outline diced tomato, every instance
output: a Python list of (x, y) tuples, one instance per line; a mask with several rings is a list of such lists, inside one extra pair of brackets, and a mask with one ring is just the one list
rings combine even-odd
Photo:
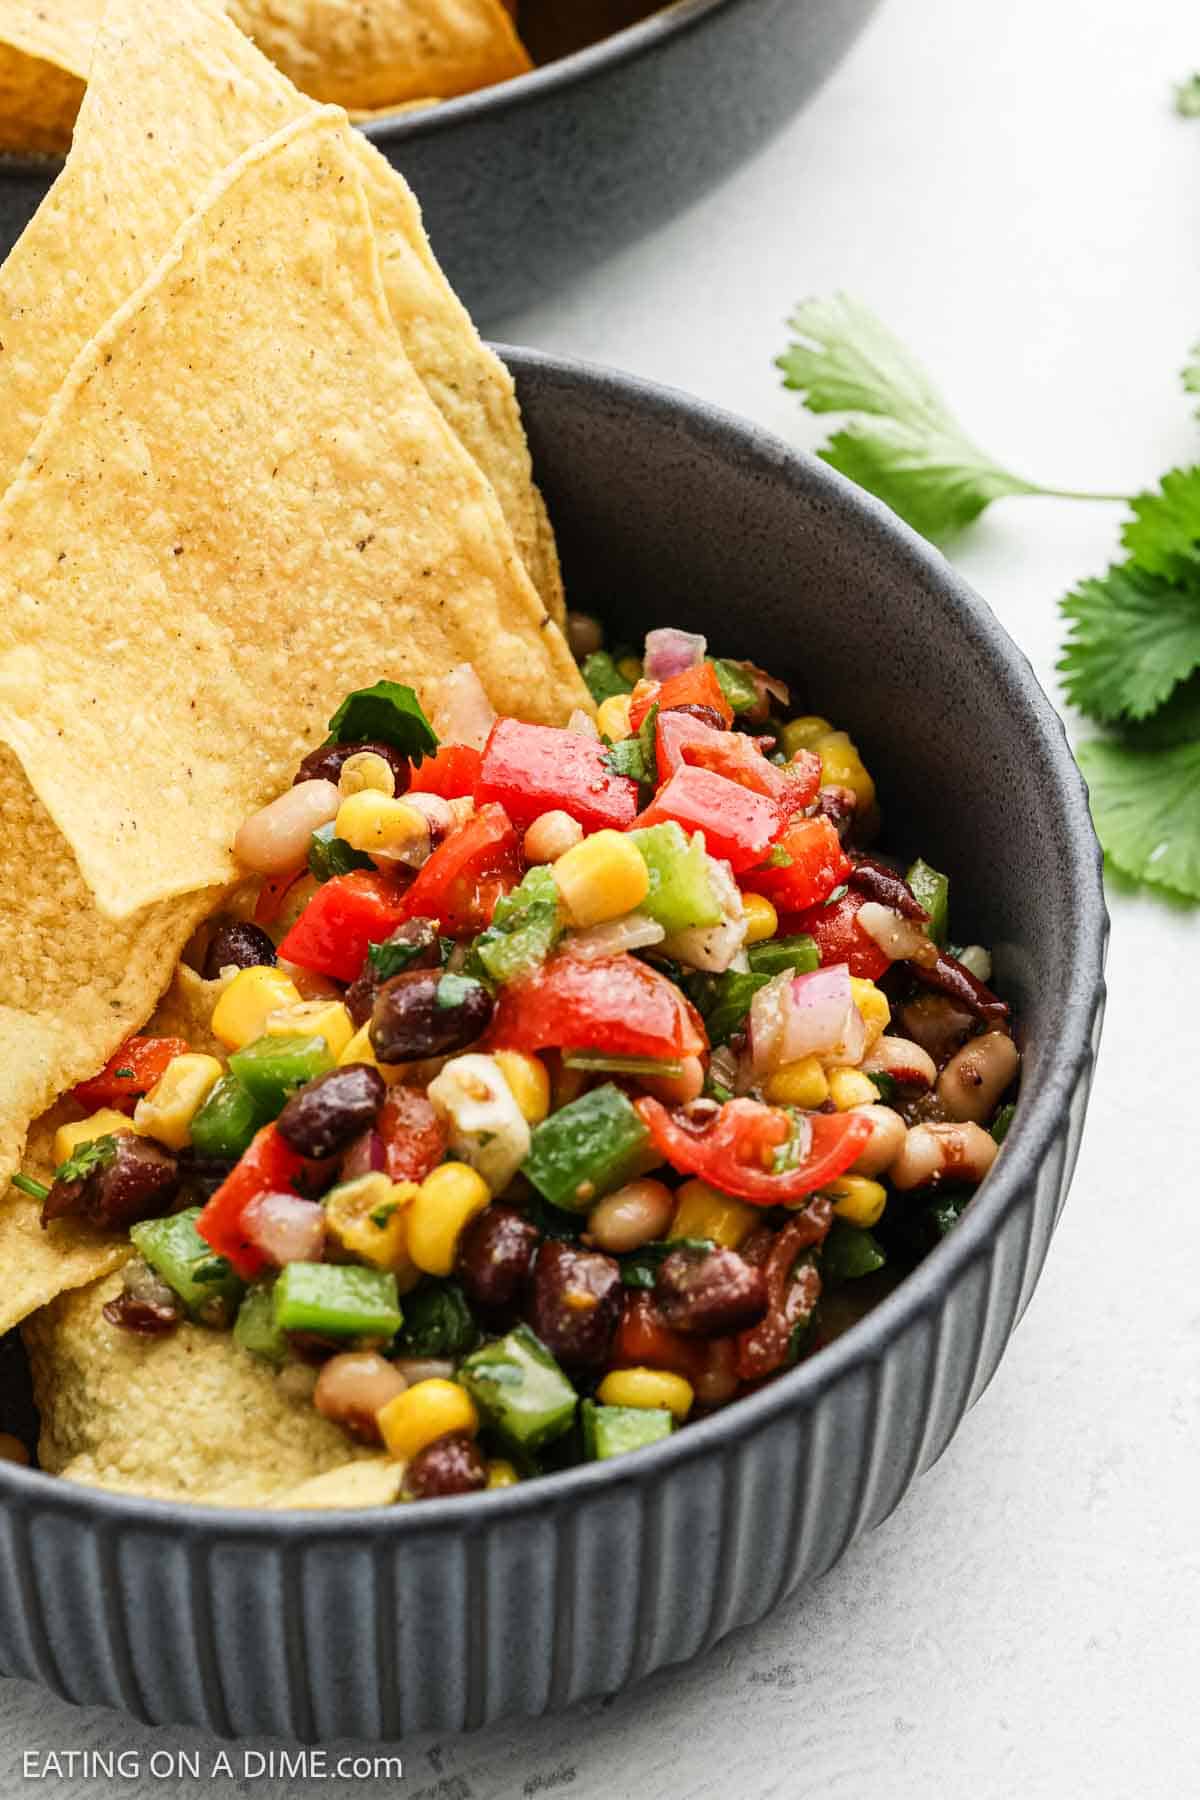
[(189, 1044), (181, 1038), (141, 1036), (134, 1035), (126, 1040), (97, 1075), (77, 1085), (73, 1091), (74, 1098), (89, 1112), (108, 1107), (132, 1114), (139, 1099), (154, 1087), (173, 1058), (190, 1050)]
[(470, 937), (490, 924), (497, 900), (518, 883), (522, 869), (518, 833), (503, 806), (485, 803), (471, 819), (450, 834), (423, 866), (407, 892), (402, 918), (434, 918), (447, 934)]
[(636, 684), (630, 699), (630, 725), (633, 732), (639, 729), (653, 705), (657, 704), (662, 712), (685, 705), (703, 706), (715, 712), (726, 727), (732, 725), (734, 714), (711, 664), (703, 662), (660, 683), (643, 679)]
[(656, 738), (659, 781), (664, 782), (686, 764), (703, 768), (775, 801), (786, 818), (810, 805), (820, 789), (821, 759), (811, 752), (801, 751), (793, 762), (781, 768), (770, 762), (759, 745), (763, 742), (741, 732), (720, 732), (689, 714), (669, 712), (658, 716)]
[(624, 1294), (622, 1314), (610, 1353), (610, 1365), (617, 1368), (644, 1367), (666, 1370), (694, 1381), (704, 1372), (708, 1359), (708, 1347), (704, 1341), (676, 1331), (663, 1321), (652, 1292), (631, 1290)]
[(835, 901), (782, 919), (779, 928), (781, 933), (806, 933), (813, 937), (817, 945), (822, 965), (846, 963), (852, 976), (878, 980), (891, 967), (891, 959), (858, 923), (858, 914), (869, 896), (852, 888)]
[(480, 802), (499, 802), (517, 826), (524, 827), (547, 810), (567, 811), (587, 832), (629, 828), (637, 813), (639, 796), (637, 782), (610, 769), (606, 748), (597, 740), (569, 731), (502, 718), (495, 723), (484, 750), (477, 795)]
[(665, 977), (627, 953), (604, 959), (590, 959), (565, 953), (552, 958), (525, 980), (507, 985), (501, 991), (489, 1039), (495, 1046), (531, 1051), (555, 1048), (589, 1050), (608, 1055), (676, 1060), (705, 1051), (708, 1044), (699, 1016), (677, 987)]
[(374, 871), (359, 870), (331, 879), (319, 888), (279, 945), (279, 958), (346, 983), (359, 975), (369, 944), (382, 942), (410, 915), (405, 888), (390, 877)]
[(796, 912), (823, 902), (836, 886), (849, 877), (851, 866), (843, 851), (834, 825), (825, 817), (791, 819), (778, 841), (778, 848), (789, 860), (783, 865), (756, 868), (746, 875), (742, 886), (769, 898), (779, 911)]
[(777, 1173), (773, 1172), (774, 1155), (792, 1137), (793, 1121), (787, 1112), (747, 1098), (726, 1102), (710, 1124), (687, 1124), (651, 1097), (642, 1097), (635, 1104), (659, 1152), (677, 1172), (699, 1176), (723, 1192), (763, 1206), (794, 1202), (826, 1185), (849, 1168), (872, 1135), (871, 1121), (856, 1113), (805, 1115), (803, 1127), (811, 1133), (802, 1162)]
[(308, 872), (306, 865), (284, 874), (266, 877), (263, 882), (254, 908), (254, 922), (264, 927), (273, 924), (281, 915), (289, 894), (294, 886)]
[(216, 1252), (226, 1257), (242, 1280), (252, 1280), (266, 1265), (267, 1260), (259, 1248), (247, 1239), (241, 1225), (246, 1206), (260, 1194), (295, 1191), (295, 1177), (315, 1166), (289, 1147), (272, 1123), (260, 1130), (228, 1176), (205, 1205), (196, 1221), (196, 1229)]
[(424, 1091), (397, 1085), (390, 1089), (378, 1116), (376, 1128), (383, 1140), (386, 1173), (393, 1182), (421, 1182), (443, 1159), (447, 1145), (446, 1131)]
[(447, 799), (474, 797), (482, 759), (479, 751), (469, 746), (447, 744), (441, 746), (434, 756), (425, 758), (412, 769), (409, 791), (435, 794)]
[(690, 834), (699, 829), (704, 835), (708, 851), (715, 858), (727, 860), (736, 874), (762, 863), (784, 826), (784, 815), (774, 801), (710, 771), (684, 765), (670, 778), (636, 822), (641, 827), (674, 820)]

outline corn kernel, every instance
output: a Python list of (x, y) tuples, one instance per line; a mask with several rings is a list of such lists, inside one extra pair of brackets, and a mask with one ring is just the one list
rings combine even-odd
[(623, 679), (635, 684), (644, 677), (644, 667), (642, 659), (633, 654), (620, 659), (616, 666)]
[(355, 1035), (355, 1028), (348, 1010), (340, 1000), (314, 999), (279, 1008), (269, 1014), (266, 1023), (266, 1034), (276, 1036), (318, 1036), (324, 1039), (332, 1056), (339, 1060)]
[(623, 916), (640, 905), (649, 892), (650, 880), (648, 867), (633, 841), (615, 830), (602, 830), (587, 838), (560, 857), (552, 867), (555, 882), (573, 924), (584, 929)]
[(487, 1465), (487, 1486), (488, 1490), (507, 1488), (518, 1484), (519, 1477), (512, 1463), (504, 1459), (492, 1459)]
[(675, 1208), (667, 1234), (668, 1239), (706, 1238), (728, 1249), (736, 1249), (748, 1234), (757, 1216), (756, 1209), (737, 1199), (721, 1192), (699, 1179), (691, 1179), (682, 1184), (675, 1197)]
[(876, 791), (874, 782), (864, 765), (857, 749), (846, 732), (834, 731), (824, 737), (814, 746), (822, 761), (822, 784), (846, 787), (854, 791), (860, 811), (874, 804)]
[(440, 1165), (422, 1182), (407, 1212), (408, 1253), (418, 1268), (429, 1274), (445, 1277), (452, 1272), (460, 1239), (468, 1223), (490, 1203), (491, 1193), (481, 1176), (464, 1163), (448, 1162)]
[(828, 1072), (829, 1097), (839, 1112), (845, 1112), (856, 1106), (877, 1103), (879, 1098), (879, 1091), (871, 1080), (858, 1069), (838, 1068)]
[(365, 791), (377, 791), (391, 798), (395, 793), (395, 774), (389, 763), (375, 751), (356, 752), (344, 762), (338, 776), (339, 795), (343, 798)]
[(56, 1166), (68, 1161), (80, 1146), (101, 1137), (123, 1131), (134, 1131), (133, 1121), (127, 1116), (113, 1108), (102, 1108), (84, 1120), (60, 1125), (54, 1134), (53, 1151)]
[(429, 839), (429, 823), (422, 813), (405, 802), (372, 789), (365, 789), (342, 800), (335, 821), (335, 834), (361, 853), (395, 856), (416, 848)]
[(189, 1053), (178, 1055), (170, 1062), (161, 1078), (149, 1092), (138, 1101), (133, 1117), (134, 1127), (139, 1133), (153, 1137), (171, 1149), (179, 1150), (190, 1144), (192, 1120), (224, 1072), (221, 1062), (211, 1055)]
[(811, 1055), (780, 1068), (768, 1077), (764, 1090), (766, 1097), (772, 1104), (797, 1107), (808, 1110), (814, 1110), (822, 1105), (829, 1096), (829, 1080), (818, 1058)]
[(494, 1058), (506, 1080), (526, 1121), (532, 1126), (540, 1123), (549, 1115), (551, 1094), (549, 1073), (544, 1063), (536, 1056), (510, 1050), (494, 1051)]
[(679, 1421), (686, 1419), (694, 1401), (694, 1391), (690, 1382), (675, 1373), (642, 1367), (611, 1371), (604, 1379), (597, 1390), (597, 1398), (605, 1405), (624, 1406), (655, 1410), (666, 1409)]
[(402, 1064), (381, 1064), (376, 1057), (370, 1038), (370, 1021), (367, 1021), (352, 1037), (338, 1056), (339, 1067), (354, 1063), (362, 1063), (377, 1069), (386, 1084), (390, 1086), (402, 1084), (407, 1066)]
[(451, 1433), (467, 1433), (474, 1436), (480, 1427), (474, 1404), (466, 1390), (453, 1381), (435, 1377), (417, 1383), (397, 1395), (378, 1411), (376, 1420), (386, 1448), (394, 1459), (408, 1461), (436, 1440)]
[(853, 1001), (863, 1018), (867, 1029), (864, 1055), (872, 1049), (889, 1024), (891, 1016), (889, 1003), (886, 996), (870, 979), (851, 977), (850, 982)]
[(631, 733), (630, 710), (630, 695), (614, 695), (603, 701), (598, 708), (596, 718), (597, 728), (603, 737), (616, 741), (629, 737)]
[(417, 1194), (417, 1184), (409, 1182), (393, 1183), (384, 1172), (372, 1172), (331, 1189), (324, 1202), (326, 1232), (335, 1245), (350, 1256), (396, 1275), (398, 1291), (402, 1294), (411, 1291), (421, 1277), (407, 1250), (407, 1209)]
[(829, 735), (834, 730), (829, 720), (816, 716), (804, 716), (786, 723), (780, 735), (780, 745), (788, 759), (793, 759), (799, 751), (816, 749), (819, 740)]
[(833, 1200), (835, 1213), (857, 1227), (868, 1229), (876, 1224), (884, 1211), (887, 1200), (887, 1190), (882, 1184), (866, 1177), (854, 1175), (844, 1175), (826, 1185), (825, 1191)]
[(745, 943), (752, 944), (769, 939), (774, 936), (778, 928), (778, 916), (775, 908), (766, 897), (746, 892), (741, 898), (747, 926)]
[(295, 985), (287, 975), (275, 967), (256, 966), (239, 970), (223, 991), (213, 1011), (211, 1025), (213, 1035), (229, 1050), (241, 1049), (264, 1034), (268, 1015), (282, 1007), (299, 1003), (300, 995)]

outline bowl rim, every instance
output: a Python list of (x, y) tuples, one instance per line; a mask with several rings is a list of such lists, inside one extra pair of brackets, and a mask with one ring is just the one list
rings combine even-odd
[[(375, 145), (403, 143), (440, 134), (461, 123), (518, 110), (590, 77), (602, 75), (642, 56), (673, 37), (691, 30), (722, 9), (753, 4), (753, 0), (668, 0), (647, 17), (556, 60), (506, 80), (411, 111), (386, 111), (351, 122)], [(0, 157), (0, 182), (13, 177), (54, 174), (61, 169), (66, 158), (60, 153), (1, 152)]]
[(815, 1356), (726, 1408), (655, 1445), (611, 1461), (584, 1464), (496, 1492), (423, 1501), (420, 1505), (330, 1510), (236, 1507), (120, 1494), (0, 1461), (0, 1509), (20, 1503), (113, 1525), (138, 1525), (196, 1539), (300, 1539), (317, 1543), (384, 1535), (392, 1542), (459, 1526), (469, 1532), (529, 1512), (559, 1512), (606, 1489), (652, 1485), (669, 1469), (751, 1437), (784, 1415), (811, 1412), (823, 1393), (863, 1366), (878, 1361), (893, 1341), (930, 1312), (993, 1241), (1064, 1130), (1075, 1087), (1094, 1054), (1094, 1037), (1105, 994), (1104, 965), (1109, 925), (1102, 880), (1102, 857), (1089, 814), (1086, 787), (1068, 745), (1064, 726), (1026, 658), (985, 602), (939, 553), (886, 507), (815, 457), (790, 446), (762, 427), (700, 398), (606, 366), (497, 343), (492, 346), (519, 382), (528, 374), (587, 391), (592, 399), (614, 398), (683, 430), (724, 457), (775, 482), (781, 475), (831, 520), (851, 523), (864, 542), (945, 604), (1026, 715), (1030, 752), (1049, 768), (1064, 823), (1064, 895), (1076, 906), (1075, 945), (1057, 1019), (1044, 1052), (1045, 1078), (1015, 1119), (1000, 1163), (957, 1226), (873, 1309)]

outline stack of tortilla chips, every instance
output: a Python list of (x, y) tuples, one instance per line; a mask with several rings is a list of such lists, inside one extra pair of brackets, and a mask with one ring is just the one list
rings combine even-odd
[[(451, 666), (473, 659), (499, 709), (557, 723), (586, 698), (562, 634), (558, 565), (508, 372), (483, 345), (433, 260), (411, 192), (338, 111), (303, 98), (211, 0), (110, 0), (65, 170), (0, 273), (0, 797), (0, 1183), (14, 1171), (29, 1135), (24, 1167), (45, 1176), (60, 1094), (97, 1069), (166, 995), (164, 1023), (202, 1047), (212, 995), (177, 959), (190, 934), (238, 876), (229, 848), (241, 819), (285, 786), (345, 692), (387, 676), (426, 691)], [(65, 1220), (43, 1231), (34, 1199), (0, 1188), (0, 1334), (25, 1319), (42, 1417), (44, 1466), (105, 1485), (212, 1501), (262, 1502), (346, 1460), (346, 1439), (221, 1336), (184, 1325), (168, 1343), (141, 1342), (99, 1318), (128, 1246)]]
[[(300, 89), (314, 99), (342, 105), (359, 117), (464, 94), (523, 74), (532, 66), (503, 0), (321, 0), (225, 0), (229, 16)], [(66, 150), (84, 90), (106, 0), (0, 0), (0, 151), (52, 152)], [(170, 28), (174, 5), (164, 0), (148, 38), (152, 48), (162, 26)]]

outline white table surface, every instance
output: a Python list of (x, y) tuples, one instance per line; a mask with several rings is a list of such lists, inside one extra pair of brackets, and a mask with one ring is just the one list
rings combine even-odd
[[(198, 1733), (151, 1732), (104, 1713), (80, 1713), (23, 1683), (0, 1682), (0, 1795), (258, 1795), (260, 1800), (361, 1789), (440, 1800), (499, 1800), (544, 1794), (665, 1800), (910, 1800), (1179, 1800), (1197, 1792), (1200, 1554), (1195, 1528), (1200, 1414), (1200, 1161), (1195, 1144), (1198, 915), (1116, 890), (1107, 1036), (1074, 1190), (1037, 1296), (996, 1379), (944, 1458), (890, 1519), (815, 1587), (690, 1667), (658, 1676), (632, 1695), (443, 1744), (410, 1741), (402, 1784), (151, 1775), (150, 1753), (198, 1749), (207, 1771), (217, 1746)], [(1188, 345), (1200, 336), (1200, 127), (1172, 116), (1169, 84), (1200, 64), (1200, 12), (1182, 0), (889, 0), (818, 101), (763, 156), (685, 218), (496, 335), (615, 364), (676, 384), (747, 414), (799, 445), (818, 438), (771, 368), (793, 300), (842, 286), (866, 298), (929, 363), (973, 431), (997, 454), (1052, 483), (1125, 492), (1198, 455), (1197, 430), (1174, 379)], [(1102, 569), (1115, 545), (1120, 509), (1037, 500), (1002, 502), (955, 555), (1051, 686), (1059, 631), (1055, 600), (1077, 577)], [(143, 1772), (128, 1779), (24, 1778), (22, 1754), (99, 1748), (137, 1752)]]

